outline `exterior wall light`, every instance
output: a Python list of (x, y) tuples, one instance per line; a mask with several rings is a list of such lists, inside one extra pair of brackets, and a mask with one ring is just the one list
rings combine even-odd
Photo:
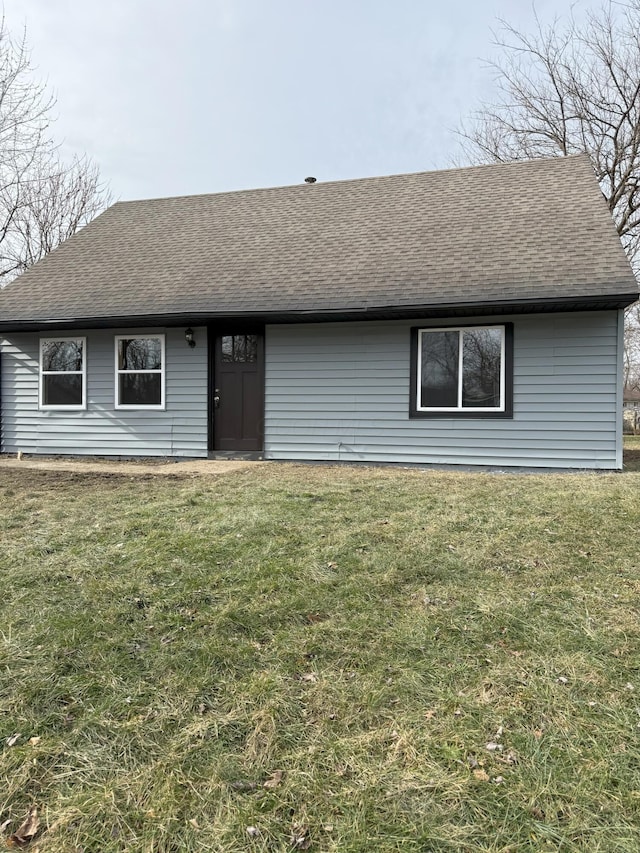
[(194, 331), (190, 327), (185, 330), (185, 339), (189, 347), (192, 348), (196, 346), (196, 342), (194, 338)]

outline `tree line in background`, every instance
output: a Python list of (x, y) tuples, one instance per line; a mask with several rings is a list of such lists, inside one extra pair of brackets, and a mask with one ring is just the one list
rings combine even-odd
[(50, 133), (55, 101), (34, 75), (24, 35), (18, 42), (10, 35), (3, 18), (0, 22), (0, 287), (9, 282), (89, 221), (109, 203), (109, 194), (101, 184), (98, 167), (86, 157), (77, 157), (68, 162), (62, 159), (59, 148)]
[[(503, 20), (496, 42), (501, 57), (492, 63), (497, 85), (496, 103), (483, 105), (460, 132), (464, 154), (473, 163), (509, 161), (585, 153), (589, 155), (621, 240), (636, 275), (640, 275), (640, 0), (632, 0), (627, 4), (610, 2), (598, 11), (588, 13), (580, 26), (572, 19), (562, 25), (557, 19), (546, 27), (536, 18), (537, 27), (531, 34), (520, 31)], [(640, 308), (638, 302), (626, 310), (624, 377), (626, 389), (640, 391)]]

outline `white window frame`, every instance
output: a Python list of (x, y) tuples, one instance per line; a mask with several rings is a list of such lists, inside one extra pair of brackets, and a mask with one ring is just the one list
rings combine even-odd
[[(145, 334), (130, 334), (116, 335), (114, 341), (115, 394), (114, 407), (118, 410), (133, 410), (144, 411), (165, 410), (165, 381), (166, 377), (165, 344), (165, 333), (149, 333)], [(161, 374), (161, 403), (152, 405), (136, 404), (120, 404), (119, 399), (119, 375), (131, 373), (138, 373)], [(146, 340), (149, 339), (159, 339), (161, 344), (161, 370), (120, 370), (119, 365), (119, 341), (124, 340)]]
[[(500, 323), (495, 325), (482, 325), (451, 327), (440, 327), (420, 328), (416, 331), (418, 335), (417, 346), (417, 364), (416, 411), (428, 413), (448, 412), (463, 413), (481, 412), (494, 413), (506, 412), (506, 327)], [(496, 330), (501, 331), (500, 407), (476, 407), (462, 406), (463, 380), (463, 333), (478, 330)], [(459, 343), (458, 352), (458, 394), (456, 407), (428, 407), (420, 405), (422, 388), (422, 347), (423, 333), (431, 333), (433, 332), (458, 332)]]
[[(82, 336), (64, 336), (62, 337), (42, 337), (39, 341), (39, 409), (46, 411), (76, 411), (87, 410), (87, 393), (86, 389), (87, 369), (87, 338)], [(44, 344), (49, 343), (67, 342), (70, 341), (82, 344), (82, 371), (43, 371), (43, 352)], [(44, 404), (44, 382), (42, 378), (49, 375), (82, 375), (82, 402), (78, 404)]]

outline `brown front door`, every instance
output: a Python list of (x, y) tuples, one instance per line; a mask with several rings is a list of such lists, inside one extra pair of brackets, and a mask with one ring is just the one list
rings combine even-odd
[(263, 450), (264, 400), (264, 334), (256, 332), (215, 330), (212, 400), (213, 449), (221, 451), (243, 451), (254, 452)]

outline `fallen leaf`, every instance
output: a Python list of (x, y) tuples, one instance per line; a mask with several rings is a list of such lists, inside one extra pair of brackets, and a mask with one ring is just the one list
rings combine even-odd
[(292, 829), (290, 840), (291, 845), (294, 849), (303, 850), (309, 849), (311, 842), (309, 835), (309, 828), (300, 824), (294, 823)]
[(545, 820), (545, 814), (543, 810), (537, 807), (532, 807), (530, 811), (531, 815), (535, 818), (539, 820)]
[(8, 747), (13, 747), (21, 737), (21, 733), (15, 733), (15, 734), (11, 736), (6, 739), (6, 743)]
[(317, 675), (312, 672), (301, 675), (301, 680), (306, 682), (313, 683), (317, 682)]
[(278, 787), (281, 783), (284, 775), (284, 771), (280, 770), (275, 770), (270, 777), (263, 783), (263, 787), (267, 789), (274, 789)]
[(496, 784), (503, 784), (505, 779), (501, 776), (495, 776), (491, 781)]
[(561, 676), (557, 678), (557, 682), (563, 685), (568, 683), (568, 678), (564, 677), (565, 676)]
[(247, 826), (246, 831), (247, 835), (251, 838), (256, 838), (260, 837), (261, 833), (258, 827), (252, 826)]
[(255, 791), (258, 786), (256, 782), (248, 780), (237, 780), (230, 783), (230, 787), (234, 790), (240, 792), (244, 792)]
[(39, 744), (42, 738), (38, 736), (34, 736), (29, 739), (28, 743), (33, 746), (35, 746)]
[(492, 742), (487, 742), (485, 748), (489, 751), (500, 751), (503, 749), (503, 745), (498, 743)]
[(424, 714), (424, 718), (427, 720), (431, 720), (436, 716), (437, 712), (435, 710), (429, 709), (431, 710), (427, 710)]
[(534, 730), (534, 736), (536, 739), (540, 739), (543, 735), (543, 731), (541, 729), (538, 729)]
[(3, 835), (9, 826), (11, 823), (11, 819), (7, 819), (1, 824), (0, 825), (0, 831)]
[(199, 830), (200, 828), (196, 818), (193, 818), (188, 821), (196, 830)]
[(482, 769), (473, 769), (473, 775), (477, 780), (486, 782), (490, 779), (489, 775)]
[(495, 734), (494, 739), (497, 741), (501, 738), (504, 732), (503, 726), (499, 726)]
[(26, 817), (18, 830), (9, 837), (6, 842), (8, 847), (13, 847), (24, 848), (30, 843), (38, 832), (40, 821), (38, 815), (38, 809), (35, 805), (30, 808)]

